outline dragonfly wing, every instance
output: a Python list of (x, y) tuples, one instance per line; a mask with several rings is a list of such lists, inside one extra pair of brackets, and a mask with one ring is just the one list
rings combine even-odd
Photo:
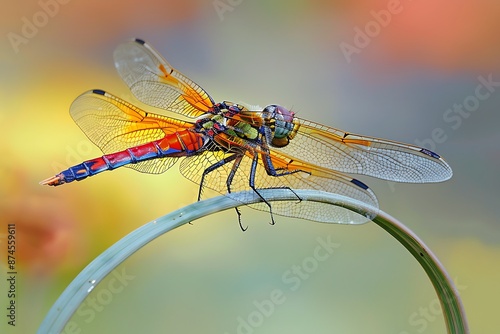
[(199, 86), (191, 80), (176, 70), (154, 49), (150, 45), (139, 39), (136, 39), (119, 46), (114, 53), (115, 67), (121, 77), (129, 87), (133, 94), (142, 102), (152, 106), (181, 114), (190, 117), (197, 117), (210, 110), (213, 106), (214, 102), (210, 96)]
[(340, 130), (304, 120), (297, 120), (301, 123), (298, 133), (287, 146), (275, 150), (289, 158), (293, 158), (328, 169), (348, 173), (361, 174), (392, 181), (416, 183), (437, 182), (449, 179), (452, 175), (452, 171), (449, 165), (438, 155), (424, 148), (377, 138), (346, 133)]
[[(289, 188), (292, 193), (294, 189), (311, 189), (333, 193), (352, 198), (370, 205), (373, 209), (369, 218), (362, 216), (342, 207), (313, 202), (297, 200), (293, 201), (271, 202), (273, 213), (283, 216), (301, 218), (320, 222), (352, 224), (360, 224), (366, 222), (377, 214), (378, 204), (375, 194), (365, 185), (358, 181), (336, 172), (318, 169), (313, 166), (308, 166), (308, 173), (301, 172), (280, 176), (272, 176), (267, 173), (263, 165), (259, 163), (256, 168), (255, 185), (256, 189)], [(181, 161), (180, 170), (184, 176), (197, 184), (201, 183), (201, 176), (206, 169), (232, 154), (220, 151), (216, 152), (206, 152), (201, 155), (189, 157)], [(227, 180), (234, 162), (228, 162), (205, 176), (203, 186), (227, 195)], [(243, 157), (230, 186), (231, 192), (251, 190), (249, 184), (251, 170), (252, 158), (249, 154)], [(282, 171), (288, 168), (280, 158), (272, 157), (276, 168), (282, 168)], [(269, 211), (268, 207), (263, 203), (249, 205), (263, 211)]]
[[(71, 104), (70, 113), (73, 119), (90, 140), (106, 154), (118, 152), (136, 146), (160, 139), (177, 131), (191, 127), (191, 123), (147, 112), (113, 95), (101, 90), (92, 90), (82, 94)], [(172, 166), (178, 159), (167, 157), (144, 161), (126, 166), (142, 172), (151, 173), (162, 173)]]

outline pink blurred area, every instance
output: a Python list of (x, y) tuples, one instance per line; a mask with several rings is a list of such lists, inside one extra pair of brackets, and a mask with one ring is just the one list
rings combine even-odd
[[(415, 64), (419, 66), (430, 66), (447, 71), (468, 69), (472, 70), (499, 69), (500, 47), (497, 36), (500, 29), (500, 3), (496, 1), (482, 0), (464, 0), (460, 1), (448, 0), (435, 1), (429, 0), (412, 1), (408, 0), (364, 0), (342, 3), (342, 8), (341, 39), (348, 43), (353, 43), (355, 36), (354, 28), (358, 27), (365, 32), (368, 26), (372, 33), (369, 44), (363, 48), (363, 59), (377, 60), (386, 64), (403, 63)], [(330, 5), (331, 12), (337, 11), (338, 6), (337, 2), (321, 2), (325, 6)], [(333, 24), (335, 29), (339, 28), (338, 22)]]
[[(2, 232), (1, 238), (6, 241), (9, 235), (6, 233), (8, 225), (13, 237), (15, 241), (16, 251), (13, 255), (16, 259), (15, 271), (22, 272), (25, 277), (46, 277), (62, 271), (77, 269), (87, 257), (83, 254), (88, 252), (86, 245), (78, 241), (82, 233), (74, 212), (70, 212), (65, 200), (58, 198), (48, 198), (47, 196), (17, 193), (13, 191), (2, 204), (1, 228)], [(7, 268), (9, 263), (7, 257), (2, 257), (1, 262)]]

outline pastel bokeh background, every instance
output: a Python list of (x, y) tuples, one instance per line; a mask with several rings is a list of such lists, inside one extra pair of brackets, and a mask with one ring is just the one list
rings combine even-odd
[[(455, 280), (463, 298), (472, 333), (498, 332), (500, 233), (498, 216), (500, 153), (500, 43), (500, 3), (485, 0), (355, 1), (247, 1), (243, 0), (177, 1), (128, 1), (34, 0), (2, 4), (0, 49), (0, 143), (0, 263), (3, 271), (0, 286), (1, 333), (34, 333), (59, 294), (90, 261), (123, 236), (147, 222), (196, 200), (197, 187), (180, 176), (176, 167), (162, 175), (145, 175), (126, 168), (58, 188), (41, 187), (38, 182), (65, 168), (100, 154), (73, 122), (68, 113), (70, 102), (86, 89), (101, 88), (134, 102), (113, 68), (112, 51), (120, 42), (138, 36), (150, 42), (171, 64), (205, 88), (216, 101), (227, 100), (263, 105), (279, 102), (306, 118), (352, 132), (423, 145), (443, 155), (454, 169), (454, 179), (442, 184), (409, 185), (362, 178), (378, 195), (382, 209), (404, 222), (430, 246)], [(435, 292), (419, 265), (396, 241), (374, 224), (355, 226), (328, 225), (278, 217), (276, 226), (270, 226), (268, 214), (243, 208), (243, 221), (250, 229), (242, 234), (233, 211), (215, 214), (164, 235), (126, 261), (95, 289), (72, 320), (74, 333), (397, 333), (443, 333), (445, 329)], [(17, 225), (17, 326), (7, 326), (6, 241), (7, 224)], [(336, 243), (335, 251), (296, 286), (289, 283), (292, 267), (307, 262), (321, 243), (318, 238)], [(280, 303), (265, 311), (258, 311), (276, 290), (282, 292)]]

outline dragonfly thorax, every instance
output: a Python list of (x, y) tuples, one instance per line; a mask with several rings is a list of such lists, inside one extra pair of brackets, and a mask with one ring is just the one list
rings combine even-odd
[(300, 126), (299, 122), (294, 122), (294, 113), (283, 107), (278, 105), (270, 105), (263, 109), (262, 115), (266, 122), (266, 126), (270, 129), (270, 144), (275, 147), (284, 147), (294, 138)]

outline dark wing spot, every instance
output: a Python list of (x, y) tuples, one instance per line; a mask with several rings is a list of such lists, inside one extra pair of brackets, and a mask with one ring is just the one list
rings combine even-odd
[(369, 189), (369, 187), (367, 185), (360, 181), (356, 179), (352, 179), (351, 182), (365, 190)]

